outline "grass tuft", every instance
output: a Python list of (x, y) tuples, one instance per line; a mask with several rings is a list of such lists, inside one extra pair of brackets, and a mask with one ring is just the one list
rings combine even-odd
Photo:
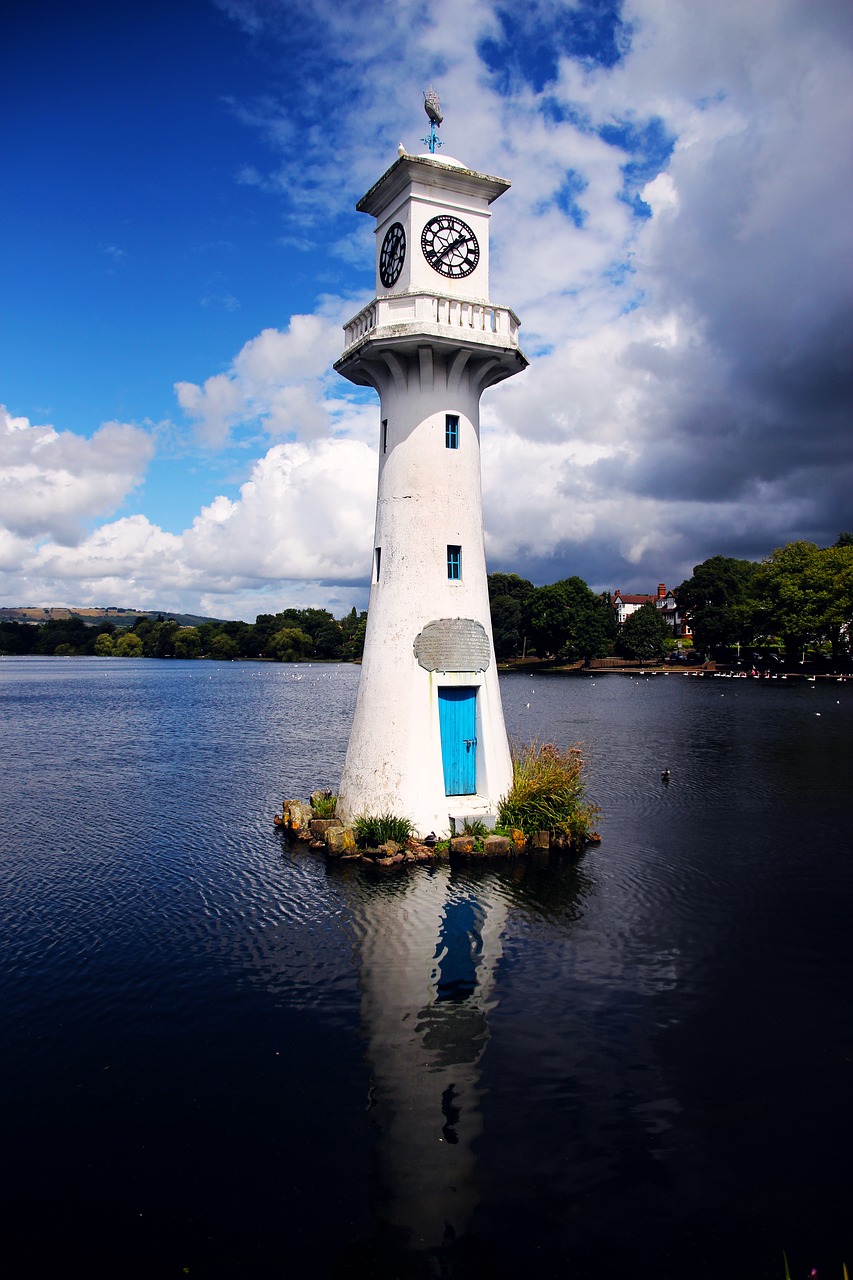
[(356, 817), (353, 823), (353, 827), (356, 843), (359, 848), (375, 848), (389, 841), (393, 841), (399, 845), (405, 845), (407, 841), (414, 833), (413, 826), (409, 819), (389, 813), (378, 815), (365, 814)]
[(490, 834), (490, 831), (482, 820), (475, 818), (465, 820), (462, 834), (474, 837), (479, 840), (486, 838)]
[(529, 745), (513, 748), (513, 784), (498, 806), (498, 821), (502, 827), (520, 831), (528, 838), (540, 831), (563, 834), (572, 847), (580, 847), (585, 843), (590, 832), (593, 819), (600, 810), (586, 798), (584, 779), (584, 761), (579, 748), (560, 749), (553, 744), (540, 744), (535, 740)]
[(338, 797), (330, 792), (326, 792), (321, 795), (316, 795), (312, 796), (312, 809), (316, 817), (320, 819), (328, 819), (334, 817)]

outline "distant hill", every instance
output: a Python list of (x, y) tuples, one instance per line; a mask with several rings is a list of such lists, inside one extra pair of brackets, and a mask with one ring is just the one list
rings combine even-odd
[(182, 626), (196, 626), (206, 622), (220, 623), (227, 620), (164, 610), (144, 610), (119, 607), (42, 607), (24, 606), (20, 607), (0, 607), (0, 621), (11, 621), (29, 623), (44, 623), (48, 621), (65, 620), (76, 617), (87, 625), (96, 626), (105, 621), (109, 621), (118, 627), (131, 626), (140, 618), (162, 618), (176, 621)]

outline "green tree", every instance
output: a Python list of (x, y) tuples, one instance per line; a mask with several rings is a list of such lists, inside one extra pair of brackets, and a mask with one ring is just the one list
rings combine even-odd
[(840, 538), (834, 545), (821, 553), (825, 571), (830, 577), (830, 598), (826, 613), (826, 635), (831, 643), (833, 658), (837, 659), (843, 650), (849, 649), (853, 635), (853, 536), (849, 542), (842, 542)]
[(349, 661), (358, 661), (363, 657), (367, 620), (367, 611), (362, 611), (359, 615), (354, 607), (342, 621), (343, 646), (342, 657)]
[(493, 573), (488, 576), (488, 585), (493, 636), (496, 656), (504, 660), (523, 652), (525, 648), (525, 605), (536, 589), (531, 582), (515, 574)]
[(202, 655), (209, 655), (212, 642), (214, 638), (218, 633), (218, 624), (213, 621), (202, 623), (196, 628), (199, 636)]
[(739, 643), (750, 643), (753, 633), (753, 583), (759, 566), (753, 562), (715, 555), (694, 568), (692, 576), (673, 591), (679, 604), (689, 617), (697, 647), (709, 651), (720, 645), (734, 646)]
[(159, 614), (156, 619), (146, 616), (137, 617), (131, 628), (134, 634), (138, 635), (143, 644), (152, 630), (158, 623), (162, 623), (164, 619), (162, 614)]
[(267, 644), (266, 651), (268, 655), (281, 662), (297, 662), (302, 660), (310, 653), (313, 643), (311, 638), (306, 632), (294, 627), (288, 627), (279, 629)]
[(344, 642), (344, 636), (340, 624), (329, 615), (327, 620), (321, 621), (313, 630), (312, 635), (315, 657), (329, 660), (339, 659), (343, 656)]
[(130, 657), (134, 658), (143, 656), (143, 643), (139, 636), (133, 631), (128, 631), (119, 638), (115, 645), (114, 650), (115, 656), (122, 657)]
[(756, 618), (764, 634), (778, 636), (784, 645), (786, 665), (794, 665), (799, 661), (804, 647), (820, 635), (823, 602), (817, 599), (812, 589), (819, 552), (815, 544), (801, 541), (778, 548), (760, 565), (754, 584)]
[(822, 550), (810, 542), (798, 541), (777, 549), (762, 563), (755, 578), (754, 589), (757, 615), (766, 634), (777, 634), (784, 644), (786, 664), (794, 665), (808, 646), (829, 640), (836, 656), (853, 615), (853, 547), (842, 545)]
[(209, 646), (208, 652), (210, 657), (217, 660), (234, 660), (240, 656), (239, 646), (236, 640), (225, 634), (219, 633), (214, 636)]
[(241, 658), (256, 659), (260, 657), (262, 648), (255, 626), (241, 621), (239, 633), (234, 637), (238, 644)]
[(158, 658), (170, 658), (175, 656), (175, 638), (179, 631), (179, 624), (173, 619), (164, 619), (161, 615), (148, 631), (143, 640), (143, 646), (144, 656)]
[(182, 659), (195, 659), (199, 657), (201, 652), (201, 642), (198, 630), (194, 627), (183, 627), (177, 633), (174, 640), (174, 657)]
[(266, 646), (268, 642), (282, 624), (278, 623), (274, 614), (258, 614), (254, 626), (255, 635), (259, 645), (259, 652), (263, 655), (266, 651)]
[(582, 579), (576, 576), (534, 590), (525, 603), (525, 614), (531, 638), (540, 656), (552, 654), (566, 661), (604, 656), (611, 651), (615, 625), (612, 608), (602, 597), (596, 596)]
[(38, 625), (9, 621), (0, 623), (0, 654), (24, 655), (34, 651), (39, 635)]
[(63, 655), (93, 652), (96, 633), (77, 616), (67, 618), (51, 619), (39, 626), (35, 647), (37, 654), (53, 655), (61, 646)]
[(231, 656), (245, 658), (259, 657), (260, 647), (254, 626), (241, 620), (232, 620), (214, 624), (214, 629), (208, 639), (207, 648), (209, 652), (215, 636), (225, 637), (236, 645), (236, 650)]
[(487, 582), (490, 599), (505, 597), (517, 599), (522, 603), (536, 590), (532, 582), (515, 574), (496, 573), (488, 574)]
[(617, 641), (617, 650), (625, 657), (639, 659), (643, 661), (655, 661), (664, 657), (667, 647), (667, 642), (670, 636), (670, 630), (660, 611), (653, 602), (648, 602), (630, 615), (622, 626)]
[(113, 655), (114, 649), (114, 644), (112, 636), (108, 633), (104, 632), (97, 636), (94, 651), (95, 655), (105, 657)]
[(500, 660), (506, 660), (524, 651), (523, 615), (523, 606), (522, 602), (509, 596), (499, 596), (491, 601), (491, 619), (494, 645), (496, 657)]

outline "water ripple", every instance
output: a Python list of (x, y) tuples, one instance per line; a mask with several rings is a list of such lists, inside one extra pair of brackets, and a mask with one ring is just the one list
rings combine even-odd
[[(233, 664), (18, 660), (0, 663), (5, 756), (0, 782), (0, 926), (7, 1096), (16, 1098), (6, 1135), (29, 1237), (38, 1236), (51, 1177), (62, 1182), (66, 1237), (130, 1217), (156, 1259), (148, 1274), (195, 1263), (192, 1222), (218, 1248), (228, 1223), (249, 1238), (256, 1271), (276, 1272), (283, 1232), (323, 1269), (323, 1241), (368, 1236), (375, 1175), (368, 1114), (382, 1164), (382, 1133), (402, 1134), (430, 1169), (444, 1146), (477, 1157), (476, 1176), (458, 1159), (458, 1200), (479, 1186), (475, 1236), (492, 1242), (513, 1273), (529, 1265), (529, 1238), (554, 1275), (582, 1270), (607, 1236), (644, 1276), (690, 1276), (698, 1239), (710, 1259), (721, 1231), (733, 1257), (754, 1239), (825, 1241), (842, 1257), (839, 1225), (849, 1207), (849, 1180), (837, 1175), (837, 1151), (849, 1145), (849, 988), (853, 886), (846, 779), (853, 774), (853, 689), (657, 678), (502, 678), (510, 736), (583, 744), (603, 841), (577, 861), (403, 868), (391, 876), (287, 847), (270, 823), (283, 798), (338, 783), (359, 672), (353, 668)], [(140, 1226), (140, 1208), (176, 1226), (166, 1248)], [(328, 1214), (329, 1167), (347, 1191), (347, 1214)], [(127, 1236), (112, 1235), (113, 1260), (127, 1256)]]

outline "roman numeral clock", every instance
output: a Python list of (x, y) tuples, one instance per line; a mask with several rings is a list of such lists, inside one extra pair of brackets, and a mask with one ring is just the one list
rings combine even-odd
[(511, 783), (511, 766), (493, 649), (484, 550), (479, 443), (479, 400), (484, 391), (528, 365), (518, 345), (519, 320), (510, 308), (490, 303), (488, 284), (488, 230), (491, 204), (511, 184), (435, 154), (442, 115), (433, 90), (424, 104), (431, 123), (427, 154), (400, 156), (356, 206), (376, 219), (376, 298), (345, 326), (345, 350), (334, 367), (354, 384), (373, 387), (379, 396), (379, 471), (368, 624), (356, 707), (339, 791), (338, 812), (345, 818), (384, 811), (408, 817), (420, 833), (448, 833), (451, 818), (478, 817), (488, 820)]
[(454, 216), (443, 214), (431, 219), (424, 228), (421, 237), (421, 247), (427, 263), (441, 275), (451, 279), (459, 279), (471, 275), (479, 263), (480, 253), (479, 246), (475, 233), (465, 222)]

